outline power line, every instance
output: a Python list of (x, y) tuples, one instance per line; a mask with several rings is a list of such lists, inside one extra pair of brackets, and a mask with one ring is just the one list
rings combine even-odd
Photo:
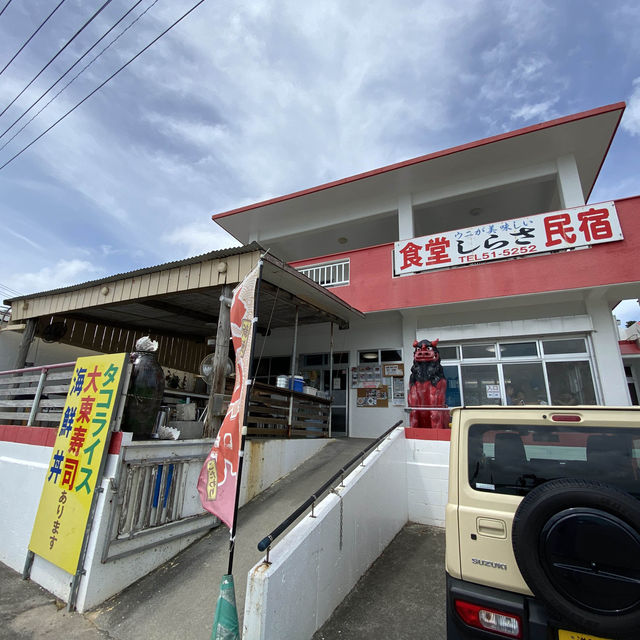
[[(61, 0), (60, 2), (47, 17), (38, 27), (22, 46), (3, 68), (0, 72), (0, 76), (29, 43), (33, 38), (47, 22), (65, 1), (66, 0)], [(0, 13), (1, 16), (12, 1), (9, 0)]]
[[(77, 65), (119, 24), (144, 0), (139, 0), (124, 14), (88, 49), (45, 91), (8, 127), (0, 135), (0, 139), (6, 135), (14, 126), (34, 108), (47, 93), (52, 89)], [(4, 148), (5, 144), (0, 150)], [(87, 68), (86, 66), (83, 71)]]
[(0, 16), (2, 15), (7, 8), (11, 2), (13, 0), (8, 0), (5, 5), (0, 11)]
[[(102, 6), (97, 10), (71, 38), (49, 61), (20, 92), (4, 109), (0, 114), (1, 117), (20, 97), (33, 83), (56, 59), (73, 41), (103, 10), (113, 0), (106, 0)], [(66, 0), (62, 0), (63, 3)]]
[[(146, 14), (159, 0), (155, 0), (119, 34), (86, 65), (68, 82), (46, 103), (19, 129), (0, 147), (0, 151), (7, 147), (24, 129), (62, 93), (66, 90), (67, 87), (71, 84), (118, 40)], [(1, 138), (9, 131), (15, 122), (0, 136)]]
[(147, 45), (133, 57), (123, 65), (78, 103), (57, 120), (48, 128), (12, 157), (6, 162), (0, 166), (0, 171), (8, 165), (69, 115), (91, 97), (130, 64), (134, 61), (154, 44), (169, 31), (201, 5), (206, 0), (199, 0), (195, 5), (173, 23), (158, 36)]

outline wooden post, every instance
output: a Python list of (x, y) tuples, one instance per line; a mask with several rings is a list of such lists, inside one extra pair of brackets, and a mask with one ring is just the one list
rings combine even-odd
[(203, 436), (208, 437), (214, 437), (222, 423), (222, 416), (214, 414), (215, 402), (215, 395), (224, 394), (227, 362), (229, 355), (229, 344), (231, 331), (230, 324), (230, 307), (227, 301), (232, 295), (231, 285), (224, 285), (221, 296), (213, 363), (212, 382), (210, 388), (206, 421)]
[(37, 325), (37, 320), (34, 318), (29, 318), (26, 323), (26, 327), (22, 335), (22, 339), (18, 349), (14, 366), (14, 369), (23, 369), (27, 359), (29, 349), (34, 339)]

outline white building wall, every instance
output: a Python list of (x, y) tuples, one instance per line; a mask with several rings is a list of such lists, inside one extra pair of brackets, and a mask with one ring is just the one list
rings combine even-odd
[(618, 329), (610, 309), (608, 303), (599, 296), (597, 291), (592, 291), (587, 298), (587, 307), (593, 323), (594, 329), (592, 336), (595, 369), (594, 373), (598, 380), (602, 395), (602, 403), (611, 406), (627, 406), (631, 404), (622, 360), (618, 343)]
[(424, 524), (441, 527), (445, 527), (445, 511), (448, 495), (448, 478), (450, 442), (446, 441), (407, 439), (407, 489), (408, 497), (409, 521)]
[[(95, 352), (85, 349), (57, 343), (46, 343), (39, 338), (35, 338), (30, 347), (25, 361), (37, 366), (75, 361), (78, 357), (95, 355)], [(15, 360), (22, 337), (22, 332), (2, 330), (0, 334), (0, 371), (12, 370), (15, 364)]]

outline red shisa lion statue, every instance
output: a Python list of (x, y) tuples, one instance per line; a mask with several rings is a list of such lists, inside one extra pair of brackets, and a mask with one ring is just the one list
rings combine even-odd
[[(427, 340), (414, 341), (414, 361), (412, 366), (409, 384), (408, 403), (409, 407), (431, 408), (446, 407), (445, 400), (447, 383), (440, 360), (440, 356), (437, 346), (439, 340), (437, 339), (431, 342)], [(430, 411), (423, 409), (410, 412), (410, 426), (422, 428), (444, 428), (449, 425), (449, 411), (438, 410)]]

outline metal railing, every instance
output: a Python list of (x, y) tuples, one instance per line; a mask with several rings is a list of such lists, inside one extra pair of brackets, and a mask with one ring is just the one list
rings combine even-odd
[(207, 455), (207, 451), (195, 452), (192, 444), (178, 441), (154, 441), (137, 446), (129, 445), (122, 448), (120, 469), (109, 485), (114, 498), (114, 508), (109, 517), (108, 534), (103, 550), (102, 563), (157, 545), (159, 538), (163, 542), (212, 526), (210, 514), (194, 512), (190, 494), (195, 478)]
[(368, 454), (371, 450), (375, 448), (385, 439), (398, 427), (403, 423), (402, 419), (397, 422), (372, 443), (355, 456), (318, 489), (271, 532), (260, 541), (257, 546), (258, 550), (262, 552), (266, 550), (267, 554), (265, 562), (269, 563), (269, 553), (271, 545), (275, 540), (279, 536), (304, 513), (307, 509), (311, 508), (311, 516), (313, 516), (316, 502), (327, 493), (331, 490), (337, 479), (340, 478), (340, 485), (344, 480), (345, 474)]
[(34, 426), (36, 422), (41, 423), (59, 423), (68, 391), (69, 383), (73, 374), (74, 362), (3, 371), (0, 371), (0, 421), (12, 421), (18, 424), (26, 422), (26, 426)]
[(350, 260), (346, 259), (339, 261), (315, 265), (311, 265), (298, 268), (299, 271), (315, 282), (323, 286), (328, 287), (348, 285), (350, 280)]

